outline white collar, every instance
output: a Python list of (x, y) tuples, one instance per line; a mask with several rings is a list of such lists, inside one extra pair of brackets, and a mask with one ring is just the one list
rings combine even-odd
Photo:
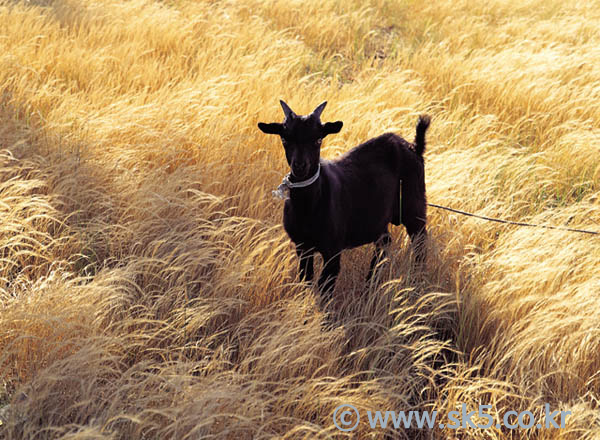
[(273, 196), (277, 198), (284, 200), (289, 198), (289, 189), (294, 188), (301, 188), (306, 187), (312, 184), (319, 178), (320, 174), (320, 164), (319, 164), (316, 172), (313, 176), (306, 180), (298, 182), (292, 182), (288, 179), (291, 177), (291, 173), (289, 173), (283, 178), (282, 183), (278, 186), (277, 190), (273, 190)]

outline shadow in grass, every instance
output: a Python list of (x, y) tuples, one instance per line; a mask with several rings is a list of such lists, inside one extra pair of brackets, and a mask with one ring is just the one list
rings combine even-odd
[(449, 269), (445, 272), (432, 269), (439, 267), (444, 257), (437, 249), (442, 247), (434, 233), (430, 235), (428, 268), (421, 272), (416, 271), (410, 245), (403, 231), (399, 236), (397, 228), (393, 234), (395, 238), (387, 258), (380, 263), (375, 275), (370, 281), (365, 281), (374, 246), (365, 246), (359, 249), (344, 252), (342, 256), (342, 268), (332, 300), (326, 308), (324, 328), (331, 331), (343, 331), (345, 343), (340, 359), (342, 370), (353, 377), (353, 384), (357, 387), (369, 382), (383, 394), (388, 393), (393, 404), (406, 409), (423, 410), (437, 400), (449, 378), (454, 377), (458, 365), (464, 358), (456, 343), (459, 322), (457, 298), (452, 291), (456, 283), (456, 274)]

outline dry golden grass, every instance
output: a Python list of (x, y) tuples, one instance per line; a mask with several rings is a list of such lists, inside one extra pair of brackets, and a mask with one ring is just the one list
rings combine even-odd
[[(303, 114), (327, 98), (326, 120), (344, 120), (344, 130), (326, 141), (322, 155), (331, 158), (370, 137), (391, 129), (412, 140), (416, 115), (427, 112), (434, 116), (426, 158), (429, 201), (505, 219), (599, 230), (600, 212), (600, 3), (497, 0), (419, 3), (411, 0), (315, 1), (0, 0), (0, 407), (10, 404), (0, 437), (92, 439), (171, 438), (487, 438), (591, 439), (600, 437), (600, 238), (564, 232), (499, 225), (430, 209), (429, 269), (423, 279), (413, 275), (405, 230), (394, 227), (393, 253), (372, 285), (363, 283), (371, 249), (346, 251), (329, 327), (311, 289), (297, 282), (295, 254), (281, 225), (282, 206), (269, 195), (287, 170), (280, 144), (256, 130), (256, 122), (280, 119), (279, 97)], [(372, 430), (363, 422), (353, 436), (336, 431), (331, 414), (340, 403), (354, 404), (360, 411), (434, 409), (442, 419), (462, 405), (490, 404), (497, 421), (507, 410), (542, 412), (544, 403), (573, 413), (562, 430)]]

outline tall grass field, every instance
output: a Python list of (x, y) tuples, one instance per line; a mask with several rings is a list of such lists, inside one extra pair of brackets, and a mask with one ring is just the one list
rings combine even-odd
[[(600, 439), (600, 235), (489, 222), (432, 207), (428, 208), (427, 266), (417, 272), (405, 228), (393, 226), (391, 251), (372, 281), (365, 281), (374, 246), (343, 251), (341, 273), (330, 305), (324, 310), (313, 287), (299, 281), (296, 252), (282, 226), (283, 203), (270, 194), (289, 170), (279, 138), (259, 132), (257, 122), (282, 121), (281, 98), (298, 114), (306, 114), (327, 99), (322, 121), (344, 121), (343, 131), (324, 140), (321, 156), (331, 160), (371, 137), (391, 131), (412, 141), (418, 114), (432, 115), (425, 160), (428, 202), (508, 221), (600, 231), (600, 3), (596, 1), (523, 0), (455, 1), (367, 0), (0, 0), (0, 439)], [(437, 411), (434, 427), (370, 426), (367, 413), (377, 411)], [(501, 423), (508, 411), (527, 412), (543, 424), (546, 404), (553, 411), (570, 411), (563, 428), (509, 428)], [(483, 404), (495, 422), (488, 429), (443, 426), (452, 411), (473, 411)], [(338, 430), (333, 415), (340, 405), (352, 405), (361, 416), (353, 431)]]

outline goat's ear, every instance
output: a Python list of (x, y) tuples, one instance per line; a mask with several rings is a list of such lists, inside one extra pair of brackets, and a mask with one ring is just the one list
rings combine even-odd
[(323, 125), (323, 130), (324, 136), (337, 133), (342, 129), (343, 123), (342, 121), (337, 121), (335, 122), (328, 122)]
[(283, 131), (283, 125), (280, 123), (267, 123), (259, 122), (258, 124), (258, 128), (263, 132), (267, 134), (272, 134), (281, 135)]

